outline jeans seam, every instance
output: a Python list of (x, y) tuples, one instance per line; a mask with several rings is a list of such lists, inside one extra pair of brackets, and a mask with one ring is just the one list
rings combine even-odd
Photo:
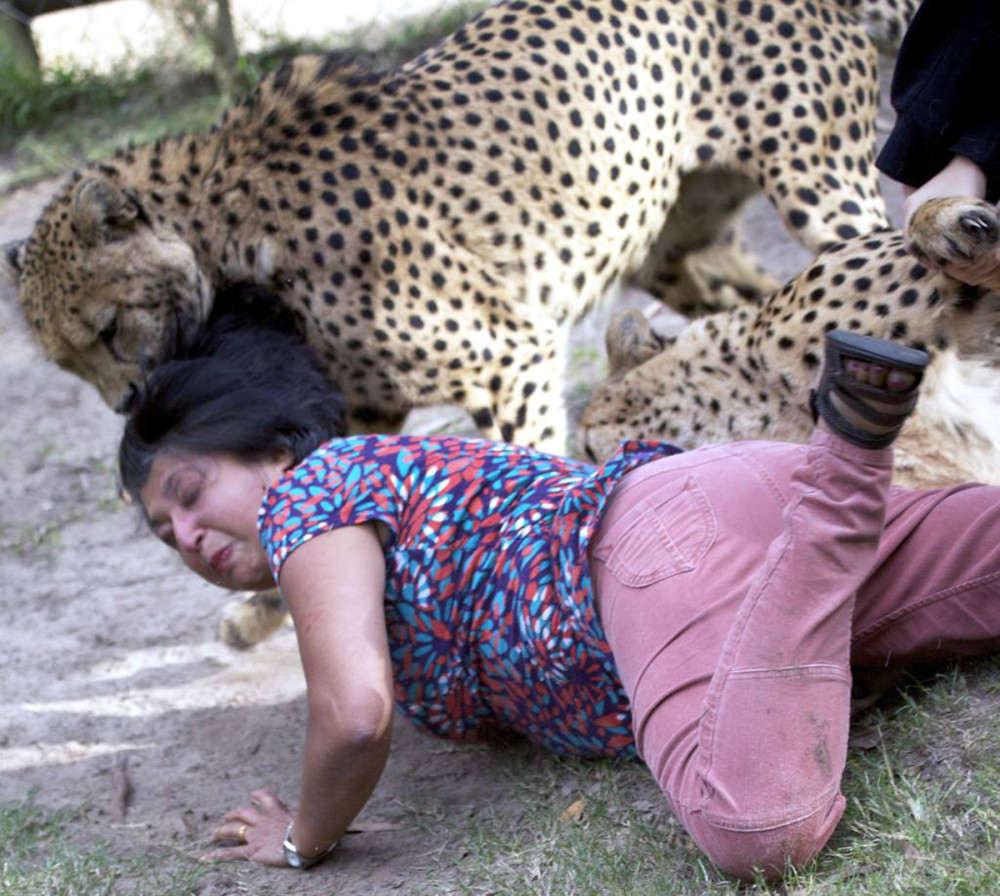
[(746, 833), (754, 833), (786, 827), (799, 823), (812, 816), (829, 804), (839, 789), (840, 781), (835, 781), (824, 793), (803, 807), (777, 815), (763, 815), (749, 818), (729, 819), (716, 815), (702, 806), (692, 810), (688, 807), (689, 811), (699, 812), (706, 823), (717, 829)]
[[(624, 495), (645, 484), (646, 476), (642, 478), (632, 475), (641, 472), (650, 472), (649, 479), (654, 475), (651, 471), (652, 465), (664, 460), (672, 460), (671, 469), (672, 473), (696, 469), (717, 462), (720, 458), (716, 456), (695, 457), (697, 452), (692, 451), (685, 454), (672, 455), (665, 458), (661, 458), (646, 465), (642, 465), (628, 472), (616, 486), (613, 492), (613, 500), (617, 501), (620, 495)], [(727, 456), (741, 456), (730, 447)]]
[(907, 616), (932, 604), (954, 596), (970, 589), (984, 585), (1000, 579), (1000, 571), (976, 579), (935, 592), (914, 604), (903, 607), (876, 620), (852, 636), (851, 643), (855, 645), (889, 625)]
[(747, 668), (731, 669), (727, 676), (727, 681), (734, 678), (743, 680), (752, 679), (775, 678), (789, 678), (799, 676), (806, 671), (810, 678), (828, 675), (838, 680), (850, 681), (849, 666), (842, 667), (831, 663), (806, 663), (804, 664), (776, 667)]

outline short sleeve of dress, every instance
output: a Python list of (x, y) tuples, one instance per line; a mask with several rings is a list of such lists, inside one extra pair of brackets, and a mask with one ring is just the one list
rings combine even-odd
[(371, 450), (369, 439), (337, 439), (324, 445), (288, 472), (266, 493), (259, 511), (257, 523), (261, 542), (276, 580), (285, 561), (300, 546), (315, 537), (337, 528), (377, 521), (385, 522), (390, 532), (390, 548), (399, 526), (399, 492), (392, 461)]

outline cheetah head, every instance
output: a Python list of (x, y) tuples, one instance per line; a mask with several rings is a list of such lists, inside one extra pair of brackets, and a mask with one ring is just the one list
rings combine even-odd
[[(605, 341), (609, 364), (609, 378), (594, 388), (580, 422), (577, 447), (593, 461), (602, 461), (611, 456), (623, 440), (631, 436), (649, 402), (648, 395), (643, 394), (644, 375), (643, 365), (663, 351), (669, 341), (654, 332), (647, 318), (638, 309), (624, 309), (612, 317), (606, 332)], [(640, 387), (636, 388), (636, 377), (640, 380)]]
[(19, 303), (33, 335), (45, 353), (57, 364), (94, 385), (110, 408), (126, 412), (147, 374), (156, 364), (175, 355), (205, 321), (212, 299), (211, 286), (199, 269), (193, 249), (177, 234), (155, 225), (137, 196), (104, 176), (78, 173), (47, 207), (28, 239), (2, 247), (0, 266), (17, 287)]

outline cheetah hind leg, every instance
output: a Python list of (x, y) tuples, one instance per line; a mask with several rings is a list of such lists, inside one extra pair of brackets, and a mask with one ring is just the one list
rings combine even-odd
[(760, 265), (741, 237), (739, 222), (747, 202), (758, 192), (757, 186), (743, 175), (721, 171), (686, 173), (662, 230), (635, 278), (635, 285), (653, 294), (670, 307), (690, 318), (755, 303), (776, 290), (778, 284)]
[(686, 262), (689, 274), (695, 282), (700, 284), (701, 292), (710, 296), (711, 305), (721, 310), (757, 303), (777, 290), (780, 284), (760, 264), (740, 235), (738, 222), (722, 233), (717, 241), (702, 251), (690, 255)]
[(232, 649), (247, 650), (272, 636), (284, 622), (287, 616), (287, 609), (279, 591), (275, 589), (254, 593), (250, 597), (228, 603), (220, 616), (217, 631), (218, 640)]

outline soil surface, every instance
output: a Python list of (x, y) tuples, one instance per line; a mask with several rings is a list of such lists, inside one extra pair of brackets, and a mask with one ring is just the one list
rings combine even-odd
[[(41, 806), (89, 806), (71, 830), (82, 840), (101, 837), (140, 855), (158, 846), (193, 856), (202, 851), (217, 820), (256, 787), (267, 784), (291, 802), (297, 798), (299, 757), (305, 722), (304, 687), (292, 630), (286, 629), (248, 653), (231, 652), (214, 640), (219, 611), (231, 597), (189, 575), (171, 553), (145, 532), (135, 510), (117, 499), (113, 462), (120, 424), (91, 387), (45, 361), (28, 340), (7, 283), (0, 287), (0, 605), (5, 633), (0, 672), (0, 802), (18, 801), (31, 792)], [(217, 866), (201, 880), (202, 893), (396, 894), (423, 891), (429, 881), (440, 893), (457, 874), (454, 836), (465, 817), (522, 810), (509, 798), (510, 783), (544, 758), (527, 744), (456, 746), (426, 738), (399, 720), (387, 772), (360, 820), (377, 829), (351, 836), (336, 861), (292, 882), (282, 872), (240, 865)], [(747, 230), (766, 267), (782, 279), (800, 270), (811, 256), (790, 240), (766, 202), (753, 205)], [(52, 180), (0, 198), (0, 243), (26, 235), (57, 183)], [(577, 354), (591, 359), (569, 387), (577, 405), (595, 376), (593, 360), (602, 349), (604, 313), (585, 322), (576, 333)], [(123, 773), (131, 791), (124, 819), (112, 807)], [(410, 429), (440, 426), (441, 416), (430, 411), (411, 421)], [(886, 194), (898, 218), (899, 190), (889, 183)], [(650, 780), (646, 799), (659, 798)]]

